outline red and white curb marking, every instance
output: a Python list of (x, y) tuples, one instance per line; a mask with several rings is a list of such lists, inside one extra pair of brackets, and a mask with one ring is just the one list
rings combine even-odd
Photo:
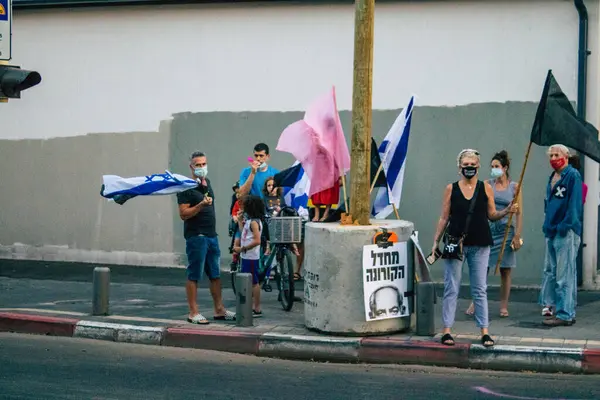
[(7, 312), (0, 312), (0, 331), (73, 337), (131, 343), (203, 349), (278, 358), (321, 361), (384, 364), (410, 364), (498, 370), (600, 374), (600, 349), (540, 347), (497, 345), (490, 349), (478, 344), (460, 343), (450, 347), (429, 340), (417, 341), (383, 337), (348, 338), (285, 334), (272, 332), (262, 333), (250, 330), (225, 330), (178, 327), (156, 327), (84, 320)]

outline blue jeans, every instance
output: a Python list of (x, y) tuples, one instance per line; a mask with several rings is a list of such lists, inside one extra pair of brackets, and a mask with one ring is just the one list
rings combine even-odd
[(571, 321), (575, 318), (576, 312), (575, 310), (577, 298), (577, 271), (576, 260), (581, 238), (570, 229), (564, 237), (556, 236), (552, 238), (546, 238), (546, 247), (543, 276), (542, 285), (539, 298), (539, 304), (542, 306), (550, 306), (555, 307), (555, 316), (560, 319), (566, 321)]
[[(471, 293), (475, 310), (475, 320), (479, 328), (488, 328), (489, 324), (488, 313), (487, 288), (487, 282), (488, 264), (490, 252), (490, 247), (472, 246), (465, 246), (463, 250), (464, 260), (468, 262)], [(464, 261), (449, 259), (444, 259), (444, 288), (442, 318), (444, 328), (450, 328), (454, 325), (458, 296), (459, 292)]]
[(196, 281), (201, 280), (203, 270), (210, 280), (220, 279), (220, 250), (218, 241), (218, 237), (210, 237), (202, 235), (189, 237), (186, 241), (186, 252), (188, 260), (187, 273), (187, 279), (191, 281)]

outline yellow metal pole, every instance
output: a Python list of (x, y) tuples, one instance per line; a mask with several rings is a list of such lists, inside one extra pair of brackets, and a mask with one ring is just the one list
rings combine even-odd
[(352, 116), (351, 166), (351, 182), (350, 209), (355, 224), (370, 225), (370, 157), (372, 118), (372, 79), (375, 0), (355, 0), (355, 35), (354, 58), (354, 70)]

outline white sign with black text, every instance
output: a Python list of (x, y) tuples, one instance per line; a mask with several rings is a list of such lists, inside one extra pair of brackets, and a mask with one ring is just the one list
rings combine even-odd
[(409, 316), (408, 300), (406, 296), (408, 291), (407, 250), (407, 242), (397, 242), (385, 248), (375, 244), (363, 246), (363, 283), (365, 314), (366, 321), (372, 321)]
[(12, 0), (0, 0), (0, 60), (7, 61), (11, 59), (11, 34), (12, 12)]

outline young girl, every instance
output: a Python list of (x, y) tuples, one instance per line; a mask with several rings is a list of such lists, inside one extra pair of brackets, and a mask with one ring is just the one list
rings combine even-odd
[(265, 207), (261, 198), (256, 196), (245, 196), (242, 200), (241, 209), (238, 215), (239, 227), (241, 232), (239, 240), (237, 239), (233, 250), (241, 255), (241, 272), (246, 273), (251, 273), (253, 277), (253, 317), (257, 318), (262, 316), (260, 301), (259, 270), (260, 248), (261, 243), (262, 225), (261, 218), (264, 214)]
[(263, 189), (263, 196), (265, 203), (267, 214), (271, 216), (277, 215), (277, 214), (285, 204), (282, 193), (283, 188), (275, 186), (275, 181), (273, 177), (269, 177), (265, 182), (265, 185)]
[[(311, 196), (311, 200), (315, 208), (315, 213), (312, 222), (323, 221), (327, 219), (332, 205), (339, 203), (340, 185), (341, 177), (335, 181), (335, 185), (331, 188), (322, 191), (315, 194)], [(321, 206), (325, 206), (325, 210), (322, 217), (320, 215), (320, 210)]]

